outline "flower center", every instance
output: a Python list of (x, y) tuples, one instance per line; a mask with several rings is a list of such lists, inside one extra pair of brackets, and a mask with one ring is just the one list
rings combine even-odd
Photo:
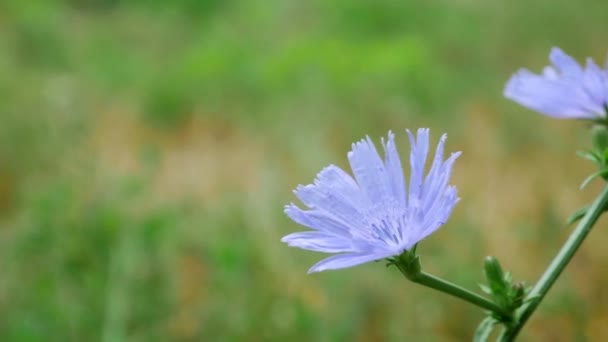
[(403, 206), (400, 206), (395, 203), (384, 203), (381, 205), (375, 205), (371, 208), (370, 208), (365, 216), (365, 225), (370, 238), (381, 241), (391, 248), (402, 247), (407, 238), (404, 234), (407, 225), (406, 212)]

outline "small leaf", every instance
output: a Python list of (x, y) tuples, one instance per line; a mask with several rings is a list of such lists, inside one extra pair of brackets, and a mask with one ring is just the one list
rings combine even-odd
[(603, 153), (603, 157), (602, 161), (605, 162), (608, 160), (608, 149), (605, 149)]
[(606, 177), (604, 176), (608, 176), (608, 169), (604, 169), (594, 173), (585, 179), (582, 183), (580, 187), (581, 190), (585, 188), (589, 183), (599, 176)]
[(476, 330), (473, 340), (475, 342), (486, 342), (488, 339), (494, 327), (498, 322), (495, 318), (494, 318), (490, 316), (484, 319), (480, 324)]
[(586, 150), (584, 151), (576, 151), (576, 154), (580, 157), (584, 159), (586, 159), (595, 163), (600, 164), (601, 162), (601, 157), (596, 153), (592, 151)]
[(608, 128), (604, 125), (594, 125), (592, 128), (592, 139), (591, 137), (593, 147), (595, 151), (605, 152), (608, 147)]
[(478, 285), (484, 293), (489, 294), (487, 295), (492, 295), (493, 293), (491, 289), (486, 285), (482, 284), (478, 284)]
[(570, 225), (581, 219), (587, 212), (589, 208), (589, 206), (585, 206), (581, 208), (580, 208), (570, 215), (567, 220), (567, 224)]

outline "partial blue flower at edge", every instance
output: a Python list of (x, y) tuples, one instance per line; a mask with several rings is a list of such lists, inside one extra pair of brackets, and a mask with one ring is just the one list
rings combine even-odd
[(350, 267), (376, 260), (380, 260), (401, 254), (435, 231), (446, 222), (458, 200), (456, 188), (448, 184), (453, 164), (461, 152), (453, 153), (447, 160), (443, 159), (444, 144), (447, 136), (443, 135), (439, 141), (431, 168), (425, 177), (425, 165), (429, 149), (429, 129), (418, 129), (417, 138), (408, 130), (411, 147), (409, 185), (405, 180), (401, 162), (396, 148), (393, 133), (389, 131), (387, 140), (382, 140), (384, 160), (369, 137), (354, 144), (348, 157), (355, 179), (336, 165), (331, 165), (323, 169), (312, 184), (297, 187), (294, 193), (308, 209), (304, 210), (292, 203), (285, 207), (285, 213), (295, 222), (313, 230), (288, 234), (281, 240), (291, 246), (313, 251), (336, 254), (319, 262), (310, 268), (309, 273)]
[(564, 53), (561, 49), (553, 47), (549, 56), (552, 65), (545, 67), (542, 74), (538, 75), (526, 69), (522, 69), (515, 73), (506, 84), (504, 96), (524, 106), (549, 116), (560, 119), (579, 119), (602, 120), (607, 118), (608, 94), (608, 71), (599, 67), (591, 58), (587, 59), (586, 68), (582, 67), (575, 59)]

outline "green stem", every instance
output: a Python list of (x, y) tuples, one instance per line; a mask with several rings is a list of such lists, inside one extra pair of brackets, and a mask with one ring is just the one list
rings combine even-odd
[[(405, 264), (397, 262), (396, 264), (400, 271), (411, 281), (439, 291), (461, 299), (484, 309), (486, 309), (505, 317), (509, 315), (508, 311), (502, 308), (491, 301), (471, 291), (445, 280), (422, 271), (417, 267), (412, 268)], [(416, 262), (419, 263), (419, 262), (416, 258)]]
[(558, 278), (580, 246), (602, 213), (605, 209), (608, 202), (608, 187), (607, 185), (593, 203), (570, 236), (537, 283), (527, 296), (528, 300), (525, 303), (518, 311), (515, 324), (507, 328), (503, 334), (499, 338), (500, 341), (512, 341), (518, 334), (526, 322), (533, 313), (551, 287)]

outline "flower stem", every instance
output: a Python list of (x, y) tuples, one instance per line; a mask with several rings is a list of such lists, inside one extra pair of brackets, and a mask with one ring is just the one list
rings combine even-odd
[(415, 260), (409, 259), (413, 262), (409, 262), (400, 257), (395, 264), (404, 275), (411, 281), (419, 284), (439, 291), (461, 299), (477, 306), (491, 311), (502, 316), (507, 317), (511, 314), (506, 310), (489, 300), (471, 291), (443, 279), (427, 273), (420, 270), (418, 257), (415, 257)]
[(437, 290), (461, 299), (480, 307), (491, 311), (501, 315), (507, 316), (508, 312), (494, 303), (487, 299), (469, 290), (425, 272), (421, 272), (419, 279), (413, 280), (414, 282)]
[(551, 287), (558, 278), (580, 246), (608, 204), (608, 184), (593, 203), (563, 246), (534, 287), (527, 296), (528, 299), (518, 311), (515, 322), (517, 322), (506, 329), (504, 333), (500, 336), (499, 341), (513, 341), (526, 322), (533, 313)]

